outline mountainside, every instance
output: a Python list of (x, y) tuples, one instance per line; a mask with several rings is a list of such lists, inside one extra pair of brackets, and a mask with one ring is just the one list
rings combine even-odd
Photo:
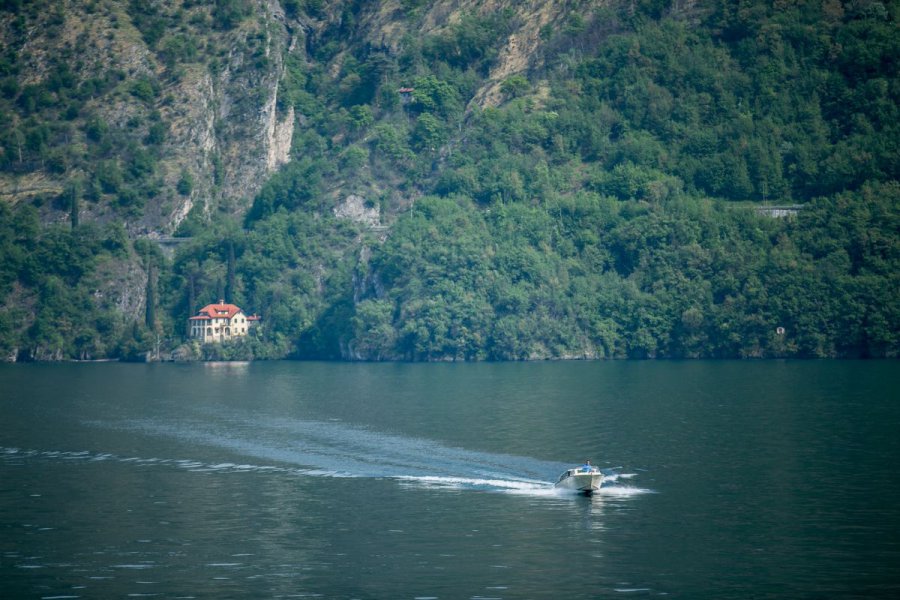
[[(277, 2), (260, 3), (234, 10), (238, 16), (226, 17), (227, 8), (210, 8), (203, 3), (85, 2), (10, 2), (0, 24), (5, 53), (4, 94), (8, 101), (4, 115), (4, 149), (0, 193), (11, 203), (61, 194), (74, 187), (85, 202), (80, 203), (83, 221), (123, 221), (130, 233), (171, 233), (193, 208), (204, 214), (217, 210), (240, 214), (264, 177), (288, 160), (294, 123), (293, 111), (276, 111), (278, 83), (283, 73), (283, 58), (294, 40), (285, 27), (283, 10)], [(66, 220), (68, 213), (43, 215), (45, 221)]]
[[(363, 0), (62, 0), (4, 0), (0, 6), (0, 354), (10, 360), (119, 357), (132, 360), (153, 354), (189, 357), (447, 360), (637, 357), (894, 356), (900, 351), (900, 139), (898, 2), (635, 0), (583, 1)], [(217, 347), (185, 343), (187, 316), (220, 297), (264, 317), (258, 335)]]

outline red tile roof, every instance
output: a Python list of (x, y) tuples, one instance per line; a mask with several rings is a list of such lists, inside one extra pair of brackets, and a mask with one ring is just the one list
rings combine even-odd
[(223, 318), (230, 319), (243, 310), (237, 306), (225, 303), (221, 301), (215, 304), (210, 304), (200, 309), (197, 316), (191, 317), (190, 320), (206, 320), (216, 318)]

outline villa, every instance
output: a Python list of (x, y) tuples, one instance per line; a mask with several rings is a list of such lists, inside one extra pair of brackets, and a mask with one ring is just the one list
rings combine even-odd
[(260, 317), (254, 315), (246, 316), (242, 309), (233, 304), (226, 304), (223, 299), (217, 303), (204, 306), (197, 315), (189, 318), (189, 330), (191, 339), (197, 339), (204, 343), (219, 342), (247, 335), (249, 331), (259, 323)]

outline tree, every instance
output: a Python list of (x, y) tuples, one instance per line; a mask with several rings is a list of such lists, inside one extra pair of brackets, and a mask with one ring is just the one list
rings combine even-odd
[(194, 181), (190, 172), (185, 169), (183, 169), (180, 177), (177, 183), (176, 188), (179, 194), (183, 196), (190, 196), (193, 190)]
[(417, 118), (415, 127), (412, 136), (414, 147), (419, 150), (434, 153), (446, 142), (446, 135), (442, 123), (433, 115), (426, 113), (421, 115)]
[(530, 85), (527, 79), (522, 75), (518, 74), (510, 77), (503, 81), (501, 85), (501, 91), (509, 98), (515, 98), (521, 96), (529, 89)]
[(157, 301), (156, 296), (156, 283), (154, 280), (154, 268), (151, 264), (148, 269), (147, 274), (147, 281), (145, 291), (145, 325), (149, 330), (154, 331), (157, 326), (156, 305)]
[(227, 245), (228, 250), (227, 259), (227, 264), (226, 279), (224, 291), (224, 297), (227, 302), (235, 302), (236, 284), (236, 269), (235, 265), (236, 261), (233, 241), (228, 240)]
[(69, 182), (64, 189), (62, 197), (65, 206), (68, 208), (70, 216), (70, 222), (72, 229), (76, 229), (79, 225), (80, 199), (82, 195), (82, 182), (78, 178)]

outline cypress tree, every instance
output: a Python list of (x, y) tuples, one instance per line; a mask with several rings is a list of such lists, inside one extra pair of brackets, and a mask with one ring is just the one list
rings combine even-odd
[(70, 202), (70, 213), (71, 225), (72, 229), (76, 229), (79, 225), (79, 202), (78, 193), (71, 195)]
[(229, 240), (228, 245), (228, 255), (226, 281), (225, 286), (224, 295), (226, 302), (234, 302), (234, 296), (236, 284), (235, 262), (236, 262), (233, 242)]
[(156, 324), (156, 291), (153, 279), (153, 273), (154, 269), (152, 265), (148, 269), (148, 275), (146, 287), (146, 302), (145, 323), (148, 329), (152, 331), (155, 330)]
[(189, 316), (194, 316), (196, 309), (196, 277), (194, 273), (191, 273), (188, 278), (188, 308)]
[(71, 226), (73, 230), (79, 226), (79, 221), (80, 199), (82, 192), (80, 181), (76, 180), (67, 185), (63, 193), (64, 206), (69, 208)]

